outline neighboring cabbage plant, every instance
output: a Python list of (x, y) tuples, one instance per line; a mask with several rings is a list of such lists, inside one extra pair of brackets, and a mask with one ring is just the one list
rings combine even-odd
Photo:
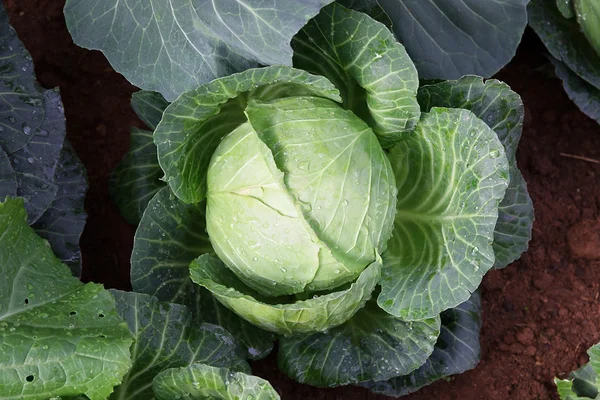
[(598, 399), (600, 395), (600, 344), (597, 344), (588, 349), (589, 362), (577, 370), (570, 373), (568, 379), (561, 379), (555, 378), (555, 382), (561, 400), (581, 400)]
[(514, 157), (522, 128), (523, 106), (518, 95), (502, 82), (472, 76), (420, 86), (416, 67), (388, 28), (365, 14), (334, 4), (327, 6), (292, 39), (293, 67), (277, 65), (250, 69), (210, 81), (173, 99), (169, 92), (136, 92), (131, 104), (151, 130), (133, 130), (131, 150), (112, 176), (112, 195), (128, 220), (139, 225), (135, 236), (131, 274), (133, 290), (187, 306), (201, 320), (225, 327), (242, 345), (247, 359), (266, 357), (279, 339), (278, 364), (283, 371), (297, 381), (326, 388), (355, 383), (392, 396), (407, 394), (438, 379), (473, 368), (478, 362), (481, 308), (477, 290), (486, 271), (507, 266), (525, 251), (531, 234), (532, 205)]
[(563, 85), (570, 99), (589, 117), (600, 123), (600, 3), (596, 0), (532, 0), (528, 6), (529, 22), (550, 53), (550, 60), (555, 68), (556, 75), (563, 81)]

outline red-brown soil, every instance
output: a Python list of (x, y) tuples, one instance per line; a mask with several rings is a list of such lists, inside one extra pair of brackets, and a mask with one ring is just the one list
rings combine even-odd
[[(498, 76), (510, 84), (523, 98), (526, 108), (525, 127), (518, 158), (536, 208), (533, 240), (528, 253), (504, 270), (491, 272), (485, 278), (483, 288), (484, 322), (482, 332), (482, 360), (477, 368), (447, 382), (441, 381), (405, 399), (454, 400), (557, 399), (552, 377), (562, 376), (586, 361), (585, 350), (600, 339), (600, 261), (594, 258), (600, 251), (600, 164), (568, 157), (563, 153), (600, 160), (600, 127), (581, 113), (569, 100), (547, 67), (543, 47), (529, 31), (516, 57)], [(66, 29), (62, 12), (63, 0), (4, 0), (15, 28), (33, 57), (39, 82), (47, 88), (60, 86), (66, 112), (68, 137), (88, 170), (90, 188), (86, 202), (89, 219), (81, 241), (84, 260), (84, 280), (104, 283), (108, 287), (128, 289), (129, 259), (134, 229), (123, 220), (108, 196), (107, 181), (111, 172), (128, 148), (130, 125), (142, 126), (129, 106), (130, 95), (135, 89), (121, 76), (115, 73), (100, 53), (87, 51), (74, 45)], [(281, 393), (283, 399), (384, 399), (354, 387), (324, 390), (294, 383), (276, 371), (274, 357), (255, 364), (255, 373), (269, 379)]]

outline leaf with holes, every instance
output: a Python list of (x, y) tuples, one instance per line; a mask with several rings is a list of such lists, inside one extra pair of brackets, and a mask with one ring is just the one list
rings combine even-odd
[(129, 347), (133, 341), (125, 323), (118, 317), (113, 297), (99, 285), (90, 283), (85, 285), (71, 275), (71, 271), (55, 257), (47, 243), (28, 226), (22, 200), (15, 199), (0, 203), (0, 267), (3, 278), (0, 283), (0, 367), (4, 371), (0, 376), (3, 397), (12, 398), (46, 399), (51, 397), (84, 394), (92, 400), (103, 400), (107, 398), (131, 366)]

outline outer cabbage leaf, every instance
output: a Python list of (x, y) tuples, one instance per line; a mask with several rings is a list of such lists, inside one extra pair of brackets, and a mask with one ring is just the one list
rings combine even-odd
[(432, 108), (429, 113), (424, 114), (415, 132), (394, 146), (389, 155), (397, 182), (398, 199), (394, 233), (383, 256), (382, 289), (377, 302), (384, 310), (403, 319), (416, 320), (432, 317), (467, 300), (479, 285), (484, 274), (493, 266), (495, 259), (492, 246), (499, 205), (508, 184), (508, 163), (503, 147), (494, 131), (468, 110)]
[(152, 130), (156, 129), (162, 117), (163, 112), (169, 104), (160, 93), (142, 90), (137, 92), (133, 93), (131, 100), (131, 105), (135, 112), (142, 121)]
[(291, 65), (292, 52), (289, 41), (321, 8), (333, 0), (269, 0), (222, 0), (218, 1), (198, 0), (151, 0), (144, 2), (132, 2), (116, 0), (68, 0), (65, 7), (65, 16), (69, 30), (75, 42), (80, 46), (103, 51), (113, 67), (135, 85), (144, 89), (160, 92), (170, 102), (181, 94), (209, 81), (257, 66), (274, 64)]
[(556, 75), (562, 80), (563, 86), (568, 96), (579, 108), (582, 112), (600, 124), (600, 89), (589, 84), (578, 76), (563, 63), (553, 58), (549, 58), (555, 68)]
[(290, 303), (282, 303), (286, 299), (276, 298), (264, 299), (252, 289), (246, 286), (217, 258), (207, 253), (192, 262), (190, 266), (190, 273), (193, 281), (211, 291), (217, 300), (243, 318), (255, 325), (265, 330), (285, 335), (297, 333), (304, 333), (327, 330), (343, 323), (350, 319), (367, 301), (380, 278), (380, 259), (366, 268), (355, 282), (348, 287), (332, 293)]
[(364, 383), (362, 386), (366, 387), (377, 393), (395, 397), (399, 397), (416, 391), (438, 380), (448, 376), (462, 373), (475, 367), (480, 359), (480, 348), (479, 337), (482, 311), (479, 291), (475, 292), (470, 299), (455, 308), (444, 311), (441, 315), (441, 332), (432, 354), (422, 366), (410, 374), (396, 377), (386, 381)]
[(154, 379), (153, 390), (158, 400), (186, 399), (195, 400), (211, 399), (218, 400), (280, 400), (279, 395), (267, 381), (258, 377), (238, 372), (232, 372), (228, 369), (218, 368), (203, 364), (194, 364), (186, 368), (170, 369), (162, 372)]
[(417, 70), (403, 47), (386, 27), (363, 13), (349, 10), (338, 4), (333, 4), (327, 7), (302, 30), (293, 40), (294, 54), (294, 66), (326, 77), (332, 81), (341, 92), (345, 108), (351, 110), (368, 123), (386, 148), (400, 138), (403, 133), (413, 130), (418, 120), (420, 112), (416, 97), (418, 82)]
[[(109, 185), (111, 197), (119, 207), (121, 213), (130, 224), (136, 225), (140, 222), (143, 213), (152, 197), (162, 188), (166, 185), (161, 179), (163, 174), (157, 159), (157, 149), (153, 141), (153, 132), (135, 128), (131, 128), (130, 149), (113, 172)], [(150, 129), (154, 130), (160, 121), (163, 113), (169, 103), (159, 93), (141, 90), (133, 94), (131, 104), (136, 113)]]
[(168, 368), (183, 367), (195, 363), (204, 363), (218, 367), (231, 368), (236, 371), (249, 372), (249, 366), (237, 353), (237, 348), (234, 340), (227, 331), (218, 326), (196, 322), (191, 313), (185, 306), (160, 302), (154, 297), (142, 294), (112, 290), (117, 303), (117, 312), (127, 323), (135, 339), (131, 351), (133, 365), (113, 394), (110, 399), (137, 399), (144, 400), (152, 398), (152, 381), (156, 375)]
[(580, 400), (597, 399), (600, 394), (600, 344), (597, 344), (588, 349), (590, 361), (581, 368), (573, 372), (569, 376), (570, 379), (563, 380), (556, 378), (554, 380), (561, 400)]
[(340, 100), (338, 92), (328, 80), (296, 69), (280, 66), (275, 66), (249, 70), (213, 81), (194, 90), (183, 94), (165, 110), (163, 117), (154, 134), (154, 140), (157, 145), (159, 162), (165, 174), (165, 179), (177, 197), (187, 203), (199, 202), (206, 197), (206, 174), (211, 158), (221, 139), (245, 121), (244, 109), (247, 96), (246, 92), (259, 90), (264, 86), (289, 84), (297, 87), (295, 95), (305, 94), (323, 97), (336, 101)]
[(347, 322), (324, 333), (317, 333), (310, 335), (299, 335), (281, 338), (278, 356), (278, 363), (281, 370), (296, 381), (320, 387), (332, 387), (368, 381), (380, 381), (408, 374), (423, 365), (432, 353), (440, 331), (440, 321), (439, 316), (421, 321), (407, 322), (388, 314), (377, 306), (376, 300), (372, 299)]
[(109, 183), (110, 195), (119, 208), (120, 212), (129, 223), (135, 225), (139, 223), (145, 210), (153, 196), (167, 184), (160, 180), (163, 174), (157, 159), (157, 148), (153, 141), (153, 136), (152, 132), (132, 127), (130, 150), (123, 158), (114, 170)]
[(562, 62), (578, 76), (593, 86), (600, 89), (600, 56), (589, 43), (576, 20), (564, 18), (558, 9), (555, 0), (531, 0), (528, 6), (529, 23), (553, 57)]
[(457, 79), (466, 74), (475, 74), (488, 77), (493, 75), (513, 58), (527, 23), (527, 14), (526, 7), (528, 0), (489, 0), (485, 1), (475, 0), (378, 0), (393, 22), (394, 31), (400, 42), (404, 44), (419, 73), (420, 78), (431, 79)]
[(531, 238), (534, 215), (532, 201), (527, 191), (527, 186), (517, 165), (516, 152), (521, 135), (524, 115), (524, 108), (520, 96), (512, 91), (508, 85), (496, 80), (488, 80), (484, 83), (480, 77), (467, 76), (455, 81), (447, 81), (420, 87), (418, 97), (423, 111), (427, 112), (432, 107), (447, 107), (468, 109), (495, 131), (504, 147), (509, 163), (510, 182), (505, 196), (500, 205), (494, 235), (495, 268), (503, 268), (518, 258), (528, 247), (528, 243)]
[(132, 339), (126, 324), (118, 317), (113, 297), (99, 285), (82, 283), (71, 275), (70, 270), (56, 259), (47, 243), (26, 224), (26, 213), (21, 199), (13, 199), (0, 204), (0, 269), (3, 278), (0, 282), (0, 384), (4, 398), (45, 399), (56, 396), (68, 396), (84, 394), (92, 400), (105, 400), (131, 366), (129, 349)]
[(247, 352), (249, 358), (256, 359), (264, 357), (271, 351), (274, 341), (273, 335), (263, 331), (242, 319), (214, 299), (212, 295), (191, 281), (189, 273), (189, 265), (198, 255), (213, 252), (205, 227), (204, 204), (186, 204), (177, 199), (168, 188), (163, 188), (154, 196), (147, 208), (136, 232), (132, 256), (131, 275), (132, 286), (135, 291), (156, 296), (160, 300), (187, 305), (200, 320), (222, 326), (234, 335), (241, 343)]
[(84, 207), (85, 196), (87, 189), (87, 175), (84, 167), (72, 148), (71, 144), (65, 140), (58, 163), (54, 181), (57, 186), (57, 194), (48, 208), (36, 222), (33, 226), (37, 234), (48, 240), (54, 252), (59, 259), (70, 267), (75, 276), (81, 276), (81, 251), (79, 245), (80, 237), (84, 229), (87, 217)]

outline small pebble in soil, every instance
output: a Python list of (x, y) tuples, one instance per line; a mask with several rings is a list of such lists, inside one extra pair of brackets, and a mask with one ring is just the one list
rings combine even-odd
[(517, 341), (524, 345), (530, 345), (533, 343), (534, 339), (534, 334), (532, 329), (528, 327), (524, 327), (523, 329), (516, 334), (516, 337)]
[(583, 220), (572, 226), (568, 232), (567, 239), (572, 256), (588, 259), (600, 259), (600, 221), (596, 220)]

